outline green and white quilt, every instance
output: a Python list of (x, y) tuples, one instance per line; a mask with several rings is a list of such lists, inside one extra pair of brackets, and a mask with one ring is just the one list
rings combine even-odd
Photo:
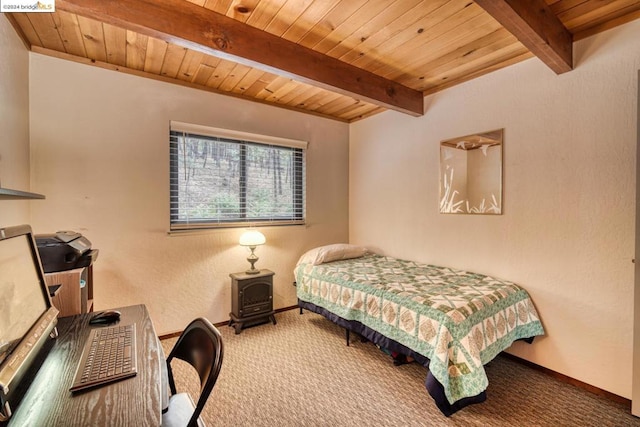
[(463, 398), (478, 395), (488, 387), (488, 380), (483, 366), (516, 340), (544, 334), (544, 330), (528, 293), (516, 284), (484, 275), (443, 267), (370, 254), (363, 257), (315, 265), (301, 261), (295, 269), (298, 299), (323, 308), (347, 320), (356, 321), (405, 346), (430, 360), (429, 371), (443, 386), (447, 399), (451, 404)]

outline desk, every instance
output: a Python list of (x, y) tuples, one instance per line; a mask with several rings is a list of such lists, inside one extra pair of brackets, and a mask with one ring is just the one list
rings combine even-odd
[(59, 319), (58, 326), (59, 337), (49, 344), (50, 349), (42, 365), (35, 374), (32, 382), (10, 420), (9, 426), (159, 426), (161, 422), (161, 414), (163, 402), (162, 390), (164, 355), (146, 307), (142, 305), (117, 308), (122, 313), (120, 324), (136, 323), (136, 337), (138, 372), (136, 376), (73, 395), (69, 390), (71, 385), (90, 329), (102, 327), (87, 324), (92, 314), (86, 314)]

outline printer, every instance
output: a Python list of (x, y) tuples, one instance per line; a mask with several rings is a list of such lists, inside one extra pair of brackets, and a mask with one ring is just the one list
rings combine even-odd
[(73, 231), (59, 231), (53, 234), (34, 235), (36, 243), (43, 267), (44, 273), (49, 273), (70, 270), (90, 266), (97, 258), (99, 250), (91, 248), (91, 242), (81, 234)]

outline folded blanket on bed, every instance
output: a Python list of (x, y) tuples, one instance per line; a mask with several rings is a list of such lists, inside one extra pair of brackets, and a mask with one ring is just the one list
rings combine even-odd
[(448, 402), (452, 404), (465, 398), (479, 395), (488, 387), (488, 380), (483, 366), (516, 340), (545, 334), (529, 294), (521, 287), (513, 283), (488, 276), (449, 268), (412, 262), (373, 254), (369, 254), (362, 257), (315, 265), (303, 257), (295, 269), (298, 299), (323, 308), (349, 321), (357, 321), (429, 359), (429, 371), (442, 385)]

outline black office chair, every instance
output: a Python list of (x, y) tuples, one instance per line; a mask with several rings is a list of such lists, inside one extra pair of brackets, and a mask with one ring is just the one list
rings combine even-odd
[[(197, 318), (189, 324), (178, 339), (166, 361), (167, 365), (169, 385), (171, 394), (167, 411), (162, 415), (162, 426), (191, 427), (204, 425), (199, 417), (202, 410), (216, 382), (222, 365), (224, 350), (222, 338), (219, 332), (207, 319)], [(188, 393), (177, 393), (170, 362), (175, 358), (185, 361), (195, 368), (200, 379), (200, 396), (195, 406)]]

